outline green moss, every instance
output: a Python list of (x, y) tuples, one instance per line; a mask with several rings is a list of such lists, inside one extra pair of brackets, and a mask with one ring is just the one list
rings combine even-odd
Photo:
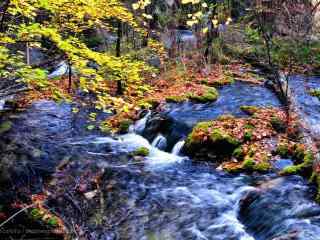
[(240, 109), (245, 113), (249, 115), (252, 115), (256, 113), (259, 109), (258, 107), (254, 106), (241, 106)]
[(252, 125), (250, 124), (249, 124), (245, 124), (244, 127), (245, 129), (249, 129), (252, 130), (256, 128)]
[(119, 132), (123, 134), (128, 132), (131, 124), (133, 123), (133, 121), (129, 119), (124, 119), (126, 120), (122, 120), (119, 125)]
[(50, 227), (54, 227), (58, 226), (58, 218), (56, 217), (50, 217), (46, 222)]
[(198, 133), (203, 133), (208, 134), (209, 132), (208, 128), (212, 127), (212, 123), (208, 122), (204, 122), (197, 125), (187, 139), (184, 149), (186, 153), (192, 156), (204, 156), (213, 155), (217, 156), (219, 155), (228, 156), (232, 156), (233, 151), (240, 145), (239, 141), (221, 130), (222, 129), (211, 129), (210, 136), (206, 138), (202, 137), (203, 135)]
[(254, 159), (255, 158), (249, 157), (251, 156), (246, 156), (245, 159), (242, 164), (242, 168), (243, 170), (252, 172), (254, 171), (264, 173), (270, 171), (271, 167), (271, 165), (267, 160), (263, 162), (260, 162), (256, 163)]
[(301, 166), (299, 165), (295, 165), (293, 166), (289, 166), (284, 169), (280, 174), (283, 175), (290, 175), (299, 174), (300, 170), (301, 170)]
[(316, 97), (320, 100), (320, 89), (314, 89), (310, 91), (310, 95)]
[(246, 130), (244, 134), (244, 138), (243, 136), (244, 141), (251, 141), (253, 136), (253, 132), (249, 130)]
[(193, 129), (193, 130), (188, 136), (185, 145), (187, 149), (193, 145), (200, 143), (199, 139), (196, 137), (198, 132), (200, 131), (203, 132), (208, 133), (208, 129), (212, 126), (212, 123), (210, 122), (199, 122)]
[(112, 127), (110, 125), (107, 121), (103, 121), (105, 122), (100, 123), (99, 128), (101, 131), (108, 134), (112, 132)]
[(141, 147), (135, 150), (135, 151), (130, 154), (133, 156), (144, 156), (142, 157), (148, 156), (150, 152), (148, 148), (144, 147)]
[(214, 88), (212, 87), (208, 87), (205, 92), (204, 94), (200, 95), (192, 94), (194, 93), (188, 94), (190, 96), (188, 96), (190, 100), (201, 103), (213, 102), (217, 100), (219, 96), (219, 95), (218, 91)]
[(297, 160), (303, 160), (306, 154), (303, 145), (299, 144), (295, 144), (293, 147), (293, 150), (292, 157)]
[(303, 161), (303, 163), (285, 168), (280, 174), (283, 175), (291, 175), (296, 174), (305, 176), (309, 176), (311, 175), (313, 163), (314, 157), (311, 151), (307, 151), (305, 154)]
[(36, 208), (35, 208), (31, 210), (30, 215), (32, 219), (36, 220), (40, 220), (43, 216), (45, 214), (42, 214), (40, 210)]
[(278, 132), (285, 132), (286, 128), (286, 123), (277, 117), (275, 116), (273, 117), (272, 117), (270, 122), (273, 128)]
[(242, 160), (244, 157), (244, 152), (241, 146), (237, 148), (236, 148), (233, 153), (232, 155), (236, 158), (240, 160)]
[(285, 158), (289, 157), (289, 146), (290, 145), (286, 144), (282, 143), (284, 144), (279, 144), (276, 150), (276, 153), (282, 157)]
[(217, 118), (218, 121), (223, 121), (230, 120), (235, 118), (233, 115), (229, 114), (224, 114), (226, 115), (222, 115)]
[(170, 96), (166, 98), (166, 102), (171, 103), (180, 103), (185, 101), (188, 99), (184, 96)]
[(242, 164), (242, 168), (245, 170), (253, 170), (255, 166), (255, 162), (253, 158), (249, 157), (246, 157)]
[(213, 143), (217, 143), (221, 142), (222, 143), (224, 142), (234, 147), (235, 148), (240, 144), (238, 140), (223, 132), (222, 130), (218, 129), (214, 129), (211, 134), (210, 137), (210, 138)]
[(314, 175), (314, 181), (317, 186), (317, 192), (316, 199), (315, 199), (318, 204), (320, 204), (320, 175), (317, 173), (312, 174)]
[(6, 121), (0, 124), (0, 134), (2, 134), (9, 131), (12, 127), (12, 125), (13, 125), (11, 121)]
[(217, 81), (210, 82), (206, 81), (202, 84), (206, 84), (206, 85), (219, 88), (224, 86), (227, 85), (235, 83), (235, 80), (233, 76), (230, 76), (228, 75), (224, 77), (224, 78)]
[(271, 167), (271, 164), (268, 162), (260, 162), (258, 163), (254, 166), (254, 170), (260, 172), (266, 172), (270, 171)]

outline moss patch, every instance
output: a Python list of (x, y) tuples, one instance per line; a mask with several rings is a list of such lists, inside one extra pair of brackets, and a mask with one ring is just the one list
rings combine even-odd
[(285, 158), (289, 157), (289, 145), (286, 143), (282, 143), (278, 145), (276, 150), (276, 154), (277, 154), (283, 158)]
[(240, 107), (241, 111), (242, 111), (247, 114), (250, 115), (254, 115), (259, 109), (258, 107), (254, 106), (242, 106)]
[(218, 91), (214, 88), (213, 87), (209, 87), (202, 93), (190, 93), (188, 94), (188, 98), (192, 101), (200, 103), (214, 102), (215, 101), (218, 99), (219, 95)]
[(286, 128), (286, 124), (283, 120), (276, 116), (274, 116), (272, 117), (270, 122), (273, 128), (278, 132), (285, 132)]
[(217, 128), (213, 128), (212, 123), (210, 122), (204, 122), (198, 124), (189, 135), (186, 142), (184, 149), (187, 154), (191, 156), (196, 156), (199, 152), (199, 154), (203, 154), (206, 156), (211, 155), (228, 156), (232, 156), (235, 149), (239, 146), (240, 142), (235, 138), (225, 132), (221, 129)]
[(312, 152), (311, 151), (307, 151), (303, 159), (303, 162), (300, 164), (292, 166), (290, 166), (284, 169), (280, 174), (283, 175), (291, 175), (296, 174), (304, 176), (310, 176), (312, 173), (312, 169), (314, 157)]
[(119, 133), (124, 134), (124, 133), (128, 133), (129, 129), (131, 124), (133, 124), (133, 121), (130, 119), (124, 119), (126, 120), (122, 120), (119, 124)]
[(233, 155), (232, 153), (233, 157), (238, 158), (236, 159), (241, 160), (243, 159), (245, 155), (244, 151), (241, 146), (237, 148), (236, 148), (233, 153)]
[(148, 148), (144, 147), (141, 147), (135, 150), (135, 151), (130, 154), (133, 156), (140, 156), (144, 157), (148, 156), (150, 152)]
[(310, 95), (316, 97), (320, 100), (320, 89), (314, 89), (310, 91)]
[(250, 171), (254, 169), (255, 163), (254, 159), (250, 157), (246, 157), (242, 164), (242, 168), (245, 170), (250, 170)]
[(13, 125), (11, 121), (6, 121), (0, 124), (0, 134), (2, 134), (9, 131), (12, 127), (12, 125)]
[(171, 103), (179, 103), (183, 102), (187, 100), (187, 97), (183, 96), (170, 96), (166, 98), (166, 102)]

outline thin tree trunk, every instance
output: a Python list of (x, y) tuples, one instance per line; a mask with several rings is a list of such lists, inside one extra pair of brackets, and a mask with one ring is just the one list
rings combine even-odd
[(72, 89), (72, 65), (70, 61), (68, 61), (68, 93), (71, 93)]
[(29, 42), (27, 42), (26, 45), (26, 59), (27, 65), (31, 66), (29, 65), (31, 65), (30, 58), (30, 51)]
[(4, 33), (3, 32), (5, 31), (4, 21), (5, 23), (6, 14), (9, 7), (10, 1), (11, 0), (6, 0), (5, 5), (4, 3), (2, 14), (0, 20), (0, 32)]
[(120, 57), (121, 55), (121, 47), (122, 31), (122, 25), (121, 21), (118, 21), (117, 39), (116, 46), (116, 57)]

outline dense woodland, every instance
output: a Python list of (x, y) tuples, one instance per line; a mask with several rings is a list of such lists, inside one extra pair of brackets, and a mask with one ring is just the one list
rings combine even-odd
[[(320, 1), (312, 0), (45, 0), (0, 0), (0, 239), (180, 239), (319, 240), (320, 183)], [(150, 165), (163, 162), (181, 164), (164, 170), (150, 169)]]

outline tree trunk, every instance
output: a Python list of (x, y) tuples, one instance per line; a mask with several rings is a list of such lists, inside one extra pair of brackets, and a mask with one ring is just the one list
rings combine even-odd
[(5, 23), (6, 14), (9, 7), (10, 1), (11, 0), (6, 0), (6, 1), (3, 6), (2, 14), (0, 20), (0, 32), (2, 32), (2, 34), (5, 30), (4, 21)]
[(68, 93), (71, 93), (72, 89), (72, 65), (70, 61), (68, 61)]
[(26, 45), (26, 59), (27, 65), (31, 66), (29, 65), (31, 65), (30, 58), (30, 51), (29, 42), (27, 42)]
[(118, 21), (117, 39), (116, 46), (116, 57), (120, 57), (121, 55), (121, 47), (122, 31), (122, 25), (121, 21)]

